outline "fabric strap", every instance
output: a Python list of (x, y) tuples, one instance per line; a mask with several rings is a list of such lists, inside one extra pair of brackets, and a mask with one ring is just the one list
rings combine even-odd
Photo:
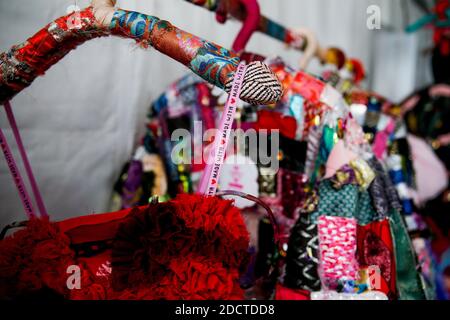
[(211, 151), (205, 168), (202, 175), (199, 186), (199, 193), (209, 196), (214, 196), (216, 193), (222, 164), (225, 157), (225, 152), (227, 148), (230, 135), (242, 87), (244, 77), (246, 73), (246, 67), (245, 63), (240, 63), (235, 74), (231, 90), (226, 103), (217, 134), (215, 138), (213, 147)]
[[(4, 105), (8, 120), (18, 147), (31, 187), (39, 212), (41, 217), (48, 217), (48, 215), (40, 192), (24, 147), (14, 115), (9, 100)], [(0, 144), (10, 171), (16, 185), (20, 197), (26, 213), (29, 218), (37, 216), (36, 215), (34, 208), (25, 184), (14, 157), (7, 142), (6, 137), (0, 127)]]

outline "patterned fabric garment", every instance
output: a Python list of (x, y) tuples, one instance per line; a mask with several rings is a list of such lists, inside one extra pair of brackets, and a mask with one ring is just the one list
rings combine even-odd
[(373, 181), (375, 177), (375, 174), (368, 163), (362, 159), (358, 158), (350, 162), (350, 166), (354, 169), (357, 182), (361, 188), (366, 189), (370, 186)]
[(307, 215), (302, 214), (297, 221), (291, 232), (286, 261), (286, 274), (284, 280), (284, 284), (289, 288), (306, 290), (311, 291), (319, 291), (321, 288), (321, 284), (318, 273), (318, 242), (317, 225), (312, 222)]
[[(117, 10), (114, 15), (110, 25), (111, 34), (136, 39), (143, 47), (152, 46), (157, 50), (171, 57), (189, 68), (203, 79), (216, 86), (230, 93), (235, 71), (240, 61), (239, 56), (234, 52), (175, 27), (170, 22), (151, 16), (131, 11)], [(253, 104), (269, 104), (277, 102), (281, 97), (283, 90), (279, 81), (267, 65), (259, 61), (251, 62), (247, 67), (242, 86), (240, 97), (243, 101)]]
[(368, 191), (363, 190), (361, 191), (357, 185), (351, 184), (343, 185), (341, 189), (334, 189), (332, 180), (323, 180), (319, 186), (319, 203), (318, 208), (311, 216), (315, 223), (320, 216), (330, 216), (350, 218), (356, 218), (359, 225), (366, 225), (370, 223), (385, 218), (377, 214), (372, 205), (372, 199)]
[(307, 177), (302, 174), (286, 170), (282, 170), (279, 174), (281, 174), (282, 186), (286, 187), (282, 188), (282, 193), (281, 202), (283, 210), (283, 215), (289, 218), (297, 220), (296, 211), (305, 201), (308, 195), (304, 190), (306, 186), (307, 181)]
[(350, 184), (357, 185), (358, 183), (356, 174), (354, 169), (347, 164), (346, 164), (338, 170), (334, 176), (330, 178), (330, 180), (334, 189), (340, 189), (345, 185)]
[(373, 181), (375, 177), (375, 172), (372, 170), (367, 162), (361, 159), (355, 159), (357, 160), (350, 161), (350, 163), (343, 166), (338, 170), (336, 172), (334, 176), (330, 178), (331, 183), (335, 189), (341, 189), (344, 185), (351, 184), (359, 186), (363, 190), (367, 189)]
[(335, 290), (338, 286), (340, 280), (355, 281), (357, 276), (358, 266), (356, 259), (357, 241), (356, 242), (357, 226), (356, 220), (352, 218), (346, 218), (326, 216), (321, 216), (318, 220), (319, 252), (320, 254), (320, 277), (323, 285), (328, 289)]
[(379, 217), (388, 217), (391, 210), (396, 210), (401, 212), (402, 208), (397, 192), (391, 180), (385, 172), (380, 162), (375, 158), (371, 158), (368, 162), (372, 169), (376, 174), (375, 178), (368, 190), (371, 196), (373, 205)]
[(357, 210), (357, 216), (358, 224), (363, 226), (383, 219), (387, 216), (382, 216), (378, 215), (374, 208), (372, 204), (372, 198), (369, 193), (369, 192), (364, 190), (359, 193), (358, 205)]
[(358, 226), (357, 233), (357, 245), (358, 249), (357, 254), (357, 258), (361, 269), (370, 268), (369, 276), (375, 274), (380, 274), (379, 281), (373, 281), (376, 283), (370, 283), (372, 287), (378, 286), (377, 290), (385, 293), (390, 299), (394, 299), (397, 297), (396, 280), (396, 271), (394, 246), (390, 227), (390, 223), (388, 219), (384, 219), (384, 220), (373, 222), (365, 226)]
[[(109, 35), (106, 30), (97, 26), (91, 7), (78, 12), (79, 17), (77, 19), (75, 13), (59, 18), (49, 24), (23, 43), (12, 47), (8, 52), (0, 53), (0, 104), (11, 99), (21, 91), (29, 86), (38, 76), (42, 75), (53, 65), (59, 61), (75, 48), (88, 40)], [(77, 24), (75, 29), (74, 27), (75, 21)]]
[[(373, 204), (377, 202), (372, 193), (361, 189), (354, 172), (353, 173), (349, 165), (342, 167), (332, 179), (322, 181), (319, 186), (319, 205), (316, 211), (312, 215), (312, 220), (316, 223), (325, 217), (329, 218), (338, 217), (357, 220), (357, 260), (363, 271), (370, 267), (379, 269), (381, 281), (381, 286), (380, 290), (390, 297), (395, 299), (396, 293), (395, 254), (392, 236), (389, 224), (389, 213), (384, 211), (377, 212)], [(388, 208), (392, 206), (384, 192), (379, 199), (379, 203), (384, 203)], [(380, 183), (384, 186), (383, 177), (378, 174), (370, 186), (369, 191), (373, 188), (373, 183)], [(388, 177), (386, 182), (389, 182)]]
[(330, 180), (323, 180), (319, 186), (319, 203), (317, 211), (313, 213), (311, 217), (315, 224), (320, 216), (334, 216), (350, 218), (354, 218), (356, 214), (358, 194), (358, 187), (350, 184), (344, 186), (340, 189), (334, 189)]
[(319, 152), (320, 144), (322, 136), (322, 131), (320, 128), (316, 127), (317, 128), (312, 128), (308, 136), (307, 152), (305, 164), (305, 174), (310, 177), (311, 177), (314, 171), (315, 167), (315, 160), (317, 157)]
[(111, 32), (120, 36), (133, 37), (145, 47), (152, 46), (157, 50), (172, 57), (176, 60), (189, 67), (196, 73), (206, 80), (223, 89), (228, 81), (233, 75), (239, 62), (239, 57), (234, 53), (214, 44), (174, 27), (170, 22), (162, 20), (156, 17), (143, 14), (136, 12), (121, 10), (117, 10), (114, 15), (110, 25)]
[[(153, 46), (157, 50), (188, 67), (195, 73), (210, 83), (230, 92), (235, 72), (240, 61), (239, 56), (234, 52), (186, 32), (159, 18), (135, 12), (116, 9), (109, 27), (100, 27), (92, 12), (93, 8), (88, 8), (79, 12), (57, 19), (19, 46), (13, 46), (7, 53), (0, 53), (0, 103), (4, 103), (32, 83), (36, 77), (44, 74), (48, 69), (59, 61), (69, 52), (79, 45), (93, 38), (110, 35), (134, 39), (143, 47)], [(283, 90), (280, 82), (268, 66), (259, 61), (249, 63), (243, 82), (240, 98), (244, 101), (255, 104), (272, 104), (280, 100)]]
[(400, 300), (424, 300), (427, 298), (425, 293), (423, 280), (420, 274), (417, 270), (417, 259), (405, 224), (399, 211), (393, 210), (391, 213), (391, 226), (395, 247), (396, 267), (397, 285), (399, 297)]

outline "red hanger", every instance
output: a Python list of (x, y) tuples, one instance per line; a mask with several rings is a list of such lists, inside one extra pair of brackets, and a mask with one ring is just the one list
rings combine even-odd
[(223, 1), (216, 12), (216, 20), (220, 23), (225, 23), (228, 17), (228, 14), (239, 17), (239, 20), (244, 20), (243, 25), (234, 42), (232, 47), (233, 51), (240, 53), (244, 50), (253, 33), (259, 29), (259, 25), (261, 18), (260, 8), (257, 0), (229, 0), (227, 1)]

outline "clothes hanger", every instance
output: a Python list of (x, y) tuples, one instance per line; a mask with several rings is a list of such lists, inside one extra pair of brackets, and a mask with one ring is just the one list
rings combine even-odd
[[(233, 50), (237, 52), (242, 53), (251, 37), (257, 29), (260, 18), (260, 10), (257, 0), (239, 0), (236, 2), (222, 2), (216, 14), (216, 19), (221, 23), (225, 23), (228, 10), (236, 10), (229, 7), (230, 5), (237, 6), (242, 6), (243, 10), (242, 12), (244, 21), (243, 27), (239, 32), (233, 44)], [(223, 144), (227, 145), (229, 138), (223, 140), (221, 145), (214, 141), (210, 146), (209, 156), (208, 161), (201, 175), (197, 191), (203, 194), (213, 195), (216, 191), (219, 180), (217, 176), (213, 173), (214, 167), (218, 165), (211, 162), (213, 159), (218, 156), (218, 152), (222, 154), (222, 151), (217, 151)], [(236, 114), (241, 114), (237, 112), (238, 106), (230, 107), (230, 101), (227, 100), (224, 107), (225, 109), (225, 114), (233, 110), (233, 117), (228, 125), (232, 126)], [(225, 118), (223, 117), (219, 126), (221, 128), (216, 138), (223, 135), (221, 132), (225, 132), (224, 126)], [(226, 148), (222, 156), (222, 162), (224, 161)], [(240, 121), (238, 121), (238, 127), (240, 127)]]
[(450, 40), (449, 36), (450, 28), (450, 0), (438, 0), (431, 13), (424, 16), (417, 21), (406, 28), (406, 31), (410, 33), (415, 32), (425, 27), (430, 27), (434, 30), (433, 38), (434, 46), (433, 53), (433, 64), (436, 60), (436, 63), (442, 59), (446, 59), (450, 54)]
[[(241, 53), (245, 48), (247, 44), (254, 32), (258, 30), (259, 22), (261, 18), (261, 14), (259, 5), (257, 0), (239, 0), (235, 4), (241, 5), (243, 9), (244, 13), (242, 18), (243, 20), (243, 25), (233, 43), (232, 48), (235, 52)], [(226, 13), (222, 13), (216, 12), (216, 20), (223, 24), (226, 20)]]
[[(257, 29), (260, 16), (259, 6), (256, 0), (241, 0), (246, 9), (246, 15), (242, 29), (238, 33), (233, 45), (233, 50), (237, 52), (242, 52), (245, 48), (251, 36)], [(179, 89), (180, 85), (188, 87), (196, 86), (196, 90), (199, 90), (198, 85), (200, 80), (193, 81), (185, 81), (185, 76), (178, 81), (181, 81), (175, 84), (168, 90), (169, 92), (176, 87)], [(167, 177), (178, 176), (177, 168), (172, 166), (172, 169), (170, 166), (166, 169), (171, 169), (171, 173)], [(167, 127), (166, 121), (168, 120), (168, 116), (164, 117), (159, 117), (160, 121), (160, 126)], [(158, 114), (167, 113), (167, 104), (166, 107), (161, 110), (154, 110)], [(166, 143), (170, 140), (170, 136), (168, 133), (166, 127), (166, 137), (162, 139)], [(180, 103), (184, 103), (184, 99), (182, 96), (176, 97), (169, 94), (174, 99), (179, 99)], [(198, 91), (198, 102), (201, 103), (201, 92)], [(163, 155), (168, 152), (170, 157), (170, 146)], [(172, 101), (172, 105), (176, 102)], [(190, 76), (189, 79), (193, 79)], [(174, 179), (178, 181), (178, 178)], [(172, 184), (174, 181), (171, 181)]]
[(329, 64), (333, 65), (339, 70), (345, 65), (346, 59), (346, 55), (340, 48), (330, 47), (326, 49), (320, 45), (316, 35), (313, 31), (307, 28), (301, 27), (294, 30), (306, 40), (306, 45), (304, 49), (304, 53), (301, 58), (299, 65), (301, 70), (305, 70), (313, 58), (317, 58), (322, 65)]
[[(225, 23), (229, 15), (239, 21), (243, 21), (246, 16), (246, 11), (248, 4), (245, 4), (246, 1), (238, 0), (224, 0), (220, 1), (214, 0), (209, 1), (195, 0), (184, 0), (195, 5), (200, 6), (210, 11), (216, 12), (216, 19), (221, 23)], [(261, 15), (259, 18), (258, 27), (258, 31), (259, 31), (269, 36), (282, 42), (295, 49), (304, 50), (306, 44), (305, 42), (305, 38), (294, 31), (287, 28), (278, 23), (273, 21), (265, 16)], [(252, 0), (251, 2), (257, 2)]]
[[(1, 62), (6, 66), (0, 73), (0, 104), (5, 103), (25, 88), (77, 46), (91, 39), (112, 35), (136, 40), (143, 47), (153, 46), (157, 50), (164, 54), (169, 56), (188, 67), (195, 73), (210, 83), (230, 91), (233, 77), (240, 59), (236, 53), (204, 40), (175, 27), (168, 22), (152, 16), (113, 8), (116, 0), (94, 0), (91, 7), (85, 9), (60, 18), (48, 25), (32, 37), (20, 47), (14, 47), (8, 52), (0, 55)], [(281, 97), (282, 89), (278, 80), (263, 63), (258, 62), (249, 65), (249, 72), (253, 68), (261, 69), (263, 77), (253, 80), (244, 79), (244, 87), (240, 98), (250, 103), (256, 88), (260, 89), (270, 83), (266, 97), (269, 101), (252, 101), (259, 103), (273, 103)], [(19, 62), (23, 62), (24, 67), (17, 68)], [(78, 24), (72, 24), (75, 19)]]
[[(91, 6), (84, 9), (59, 18), (49, 24), (21, 45), (12, 47), (8, 52), (0, 54), (0, 104), (5, 104), (8, 113), (9, 107), (9, 100), (26, 88), (39, 76), (43, 74), (72, 50), (87, 41), (96, 38), (111, 35), (135, 39), (143, 46), (152, 45), (158, 50), (191, 68), (198, 75), (209, 82), (230, 91), (239, 58), (236, 53), (232, 52), (187, 33), (173, 26), (168, 21), (162, 21), (155, 17), (113, 8), (116, 2), (112, 0), (94, 0)], [(277, 93), (274, 102), (281, 97), (282, 90), (281, 85), (275, 75), (263, 64), (257, 63), (246, 66), (253, 73), (261, 71), (267, 77), (263, 82), (272, 82)], [(244, 87), (239, 97), (245, 100), (253, 95), (251, 87), (260, 90), (261, 86), (257, 83), (262, 79), (248, 80), (244, 76), (241, 80)], [(34, 216), (35, 212), (29, 205), (29, 196), (24, 196), (23, 203), (29, 216)], [(186, 44), (182, 41), (191, 41), (188, 52), (184, 49)], [(270, 89), (264, 97), (272, 99)], [(201, 68), (193, 61), (198, 58)], [(41, 215), (47, 215), (45, 209), (40, 211)], [(5, 155), (11, 154), (4, 148)], [(253, 101), (258, 103), (259, 98)], [(245, 97), (245, 92), (250, 95)], [(20, 192), (21, 186), (17, 185)], [(163, 34), (158, 33), (163, 30)]]
[(301, 70), (305, 70), (313, 57), (318, 57), (322, 64), (325, 60), (325, 53), (323, 49), (319, 45), (317, 38), (312, 30), (305, 28), (301, 27), (294, 30), (301, 35), (306, 39), (306, 46), (304, 50), (303, 54), (300, 60), (299, 66)]
[[(335, 59), (334, 55), (336, 48), (331, 48), (325, 49), (319, 46), (317, 39), (312, 31), (306, 28), (290, 29), (262, 15), (258, 12), (259, 22), (256, 30), (261, 32), (273, 38), (283, 42), (290, 47), (305, 52), (300, 61), (300, 69), (305, 69), (309, 62), (313, 57), (317, 57), (322, 64), (329, 63), (337, 64), (339, 70), (343, 65), (342, 59)], [(256, 14), (251, 17), (251, 23), (247, 20), (249, 17), (248, 12), (255, 12), (257, 6), (259, 12), (259, 7), (257, 0), (224, 0), (220, 1), (214, 0), (210, 1), (184, 0), (195, 5), (200, 6), (210, 11), (216, 11), (216, 18), (219, 23), (225, 23), (230, 16), (240, 21), (244, 21), (244, 26), (233, 47), (235, 51), (240, 52), (245, 46), (245, 40), (249, 39), (251, 35), (251, 30), (245, 30), (246, 26), (254, 28), (255, 24)]]
[(431, 26), (435, 28), (443, 28), (450, 27), (450, 2), (447, 0), (439, 0), (436, 5), (431, 12), (425, 15), (420, 18), (415, 22), (406, 27), (406, 31), (409, 33), (417, 32), (419, 30), (427, 26)]

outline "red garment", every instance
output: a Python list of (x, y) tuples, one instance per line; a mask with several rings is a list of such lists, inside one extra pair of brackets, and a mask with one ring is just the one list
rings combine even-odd
[[(245, 267), (248, 257), (249, 235), (240, 212), (231, 202), (214, 197), (205, 197), (198, 195), (181, 195), (170, 201), (113, 213), (80, 217), (57, 223), (36, 219), (30, 221), (27, 227), (0, 242), (0, 299), (13, 298), (48, 288), (68, 299), (243, 299), (243, 292), (239, 285), (239, 270)], [(68, 266), (77, 266), (81, 273), (81, 289), (67, 289)]]
[(310, 296), (310, 292), (306, 290), (302, 290), (292, 289), (285, 287), (280, 284), (277, 284), (275, 295), (275, 300), (293, 300), (297, 301), (306, 300), (311, 300)]
[[(450, 56), (450, 27), (440, 28), (436, 27), (434, 31), (433, 39), (436, 46), (440, 48), (440, 51), (443, 56)], [(447, 0), (440, 0), (437, 4), (434, 10), (438, 17), (439, 21), (447, 21), (448, 19), (447, 15), (447, 11), (450, 7), (450, 2)]]
[(381, 274), (381, 287), (378, 291), (385, 293), (390, 299), (396, 298), (396, 277), (395, 256), (392, 236), (389, 221), (386, 219), (381, 221), (373, 222), (365, 226), (358, 225), (357, 232), (357, 257), (360, 268), (375, 266), (379, 267)]
[(269, 131), (272, 130), (280, 130), (280, 133), (284, 136), (291, 139), (295, 139), (296, 137), (297, 126), (297, 122), (295, 118), (290, 116), (285, 116), (278, 112), (270, 111), (266, 110), (258, 111), (258, 120), (254, 127), (256, 130), (260, 130), (265, 129)]

